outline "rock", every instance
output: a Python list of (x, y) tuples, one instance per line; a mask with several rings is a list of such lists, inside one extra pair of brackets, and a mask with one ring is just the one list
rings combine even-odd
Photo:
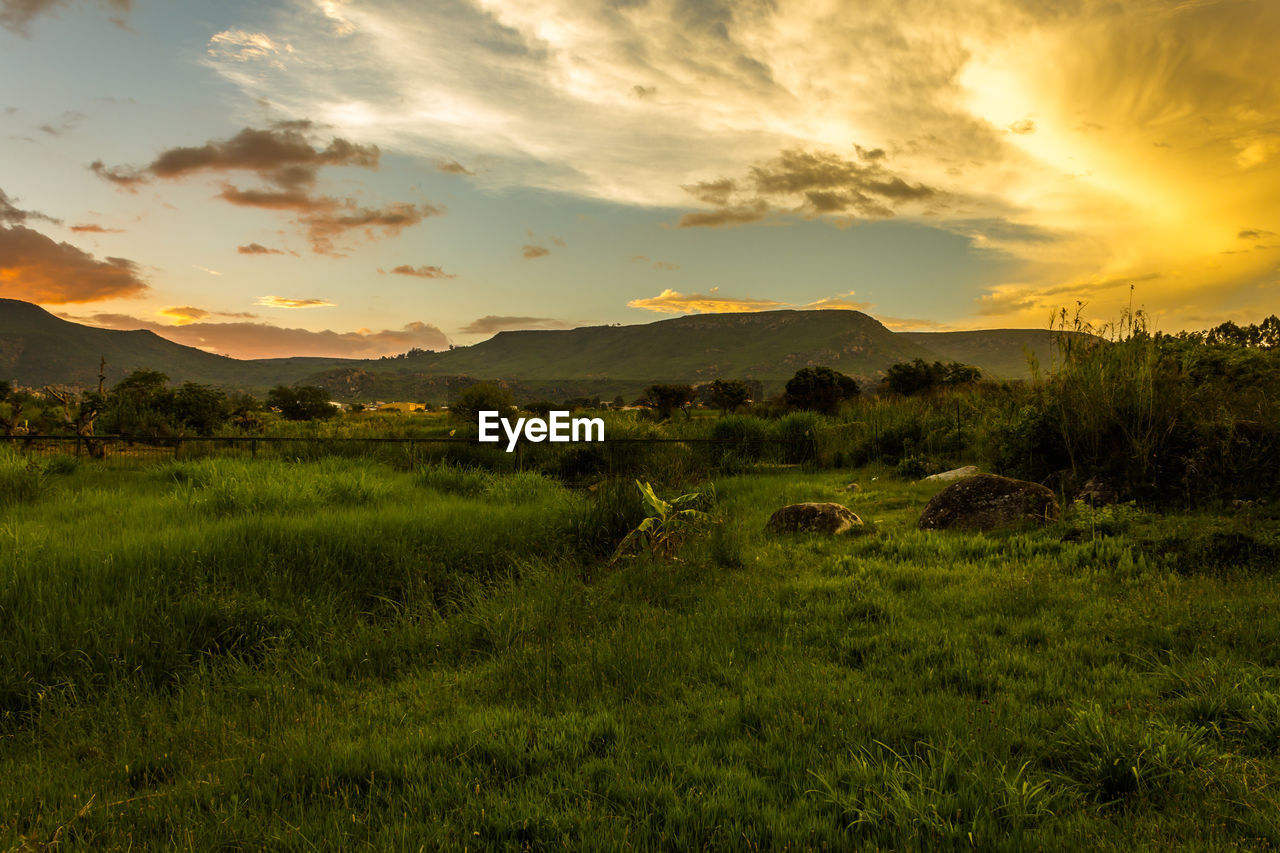
[(856, 527), (862, 526), (863, 522), (857, 515), (842, 505), (828, 502), (824, 503), (807, 502), (785, 506), (773, 513), (766, 525), (766, 530), (773, 533), (813, 532), (837, 535), (845, 533)]
[(1099, 507), (1118, 503), (1121, 496), (1121, 489), (1115, 481), (1100, 477), (1093, 477), (1088, 480), (1074, 496), (1074, 500), (1082, 501), (1093, 507)]
[(985, 531), (1026, 522), (1044, 523), (1059, 518), (1060, 510), (1056, 497), (1052, 491), (1039, 484), (986, 474), (979, 474), (959, 481), (943, 489), (926, 506), (918, 522), (919, 529), (946, 529), (955, 528)]
[(849, 483), (844, 489), (844, 491), (852, 493), (858, 493), (862, 491), (861, 487), (858, 483), (854, 482), (855, 483)]
[(975, 466), (964, 466), (959, 468), (924, 477), (924, 481), (938, 481), (949, 482), (959, 480), (979, 474), (980, 470)]

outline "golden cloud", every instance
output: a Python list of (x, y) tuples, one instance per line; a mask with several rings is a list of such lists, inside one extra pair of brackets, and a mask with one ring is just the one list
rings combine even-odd
[(37, 303), (52, 304), (81, 303), (141, 295), (150, 289), (137, 264), (125, 258), (109, 257), (102, 260), (66, 242), (57, 242), (41, 233), (20, 225), (0, 228), (0, 286), (6, 296)]
[(708, 294), (683, 294), (671, 289), (665, 289), (656, 297), (633, 299), (627, 303), (627, 307), (638, 308), (663, 313), (681, 314), (688, 313), (747, 313), (773, 310), (790, 307), (788, 303), (761, 299), (721, 296), (716, 288), (712, 288)]
[(336, 303), (320, 298), (289, 298), (271, 295), (259, 297), (254, 303), (265, 307), (294, 309), (299, 308), (328, 307), (335, 307)]

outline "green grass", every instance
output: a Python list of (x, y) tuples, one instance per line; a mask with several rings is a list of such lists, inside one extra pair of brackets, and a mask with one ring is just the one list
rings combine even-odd
[[(451, 466), (402, 472), (353, 459), (306, 461), (191, 460), (144, 469), (86, 464), (50, 477), (49, 490), (0, 510), (0, 847), (74, 849), (907, 849), (1058, 850), (1275, 849), (1280, 839), (1280, 626), (1274, 566), (1251, 556), (1274, 544), (1278, 521), (1266, 506), (1234, 516), (1163, 516), (1128, 507), (1100, 518), (1073, 514), (1052, 528), (985, 535), (918, 532), (913, 523), (936, 485), (899, 482), (888, 469), (726, 476), (715, 483), (714, 526), (667, 563), (643, 555), (606, 566), (599, 530), (624, 531), (636, 510), (625, 482), (573, 491), (532, 472), (502, 475)], [(840, 500), (870, 528), (856, 538), (767, 537), (763, 523), (777, 506), (796, 500)]]

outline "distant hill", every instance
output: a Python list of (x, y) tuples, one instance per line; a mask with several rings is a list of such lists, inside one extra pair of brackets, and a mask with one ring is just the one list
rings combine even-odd
[(955, 361), (980, 367), (989, 378), (1004, 379), (1024, 378), (1029, 376), (1028, 354), (1034, 356), (1041, 369), (1047, 371), (1052, 365), (1055, 353), (1053, 340), (1056, 333), (1046, 329), (998, 329), (993, 330), (950, 332), (907, 332), (900, 335), (936, 353), (945, 361)]
[(21, 385), (71, 384), (86, 387), (96, 386), (100, 360), (105, 356), (107, 381), (112, 384), (138, 368), (159, 369), (177, 382), (193, 381), (230, 388), (256, 389), (301, 379), (316, 372), (343, 363), (344, 359), (304, 358), (261, 360), (239, 360), (181, 345), (146, 330), (128, 331), (101, 329), (63, 320), (35, 305), (18, 300), (0, 299), (0, 379), (16, 380)]
[(851, 375), (869, 376), (900, 360), (934, 355), (918, 344), (894, 333), (866, 314), (854, 311), (806, 311), (786, 310), (755, 313), (696, 315), (638, 325), (585, 327), (569, 330), (503, 331), (487, 341), (468, 347), (406, 359), (401, 368), (427, 373), (463, 374), (520, 379), (603, 379), (645, 381), (700, 381), (723, 377), (785, 380), (804, 366), (827, 365)]
[(520, 399), (631, 395), (654, 382), (702, 382), (719, 377), (762, 380), (768, 393), (775, 393), (799, 368), (823, 364), (864, 380), (874, 380), (894, 363), (914, 359), (958, 361), (980, 367), (989, 378), (1020, 378), (1028, 375), (1026, 352), (1033, 352), (1043, 366), (1052, 361), (1049, 331), (1009, 329), (971, 332), (895, 333), (870, 316), (856, 311), (776, 311), (745, 314), (697, 315), (635, 325), (502, 332), (476, 345), (388, 359), (297, 358), (245, 360), (216, 355), (172, 342), (152, 332), (97, 329), (63, 320), (32, 304), (0, 298), (0, 378), (31, 386), (60, 383), (90, 386), (96, 383), (100, 356), (107, 359), (107, 380), (113, 383), (139, 367), (160, 370), (176, 382), (193, 381), (258, 393), (277, 384), (319, 383), (340, 399), (408, 399), (445, 402), (477, 378), (504, 381)]

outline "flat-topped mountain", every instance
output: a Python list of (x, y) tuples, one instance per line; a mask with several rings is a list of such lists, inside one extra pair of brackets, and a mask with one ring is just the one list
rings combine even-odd
[(1047, 330), (997, 330), (964, 332), (896, 333), (862, 312), (786, 310), (744, 314), (695, 315), (643, 324), (502, 332), (476, 345), (389, 359), (294, 358), (249, 360), (229, 358), (175, 343), (152, 332), (105, 330), (62, 320), (34, 304), (0, 298), (0, 378), (31, 386), (58, 383), (95, 385), (100, 358), (105, 357), (107, 381), (113, 383), (137, 368), (159, 369), (176, 382), (191, 381), (253, 391), (277, 385), (310, 382), (327, 386), (337, 398), (445, 398), (466, 377), (506, 381), (532, 395), (537, 389), (603, 393), (629, 393), (653, 382), (703, 382), (719, 377), (761, 380), (772, 390), (804, 366), (825, 365), (862, 379), (873, 379), (894, 363), (914, 359), (957, 361), (978, 366), (990, 378), (1021, 378), (1028, 375), (1027, 354), (1033, 354), (1043, 365), (1051, 361), (1052, 337)]

